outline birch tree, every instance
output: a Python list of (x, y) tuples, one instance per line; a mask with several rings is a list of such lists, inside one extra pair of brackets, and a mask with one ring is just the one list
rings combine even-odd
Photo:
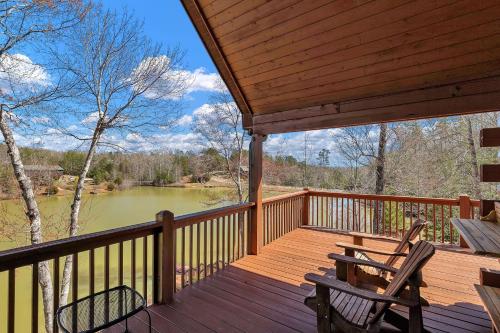
[[(32, 244), (37, 244), (43, 242), (42, 221), (32, 184), (25, 172), (23, 163), (14, 131), (19, 126), (29, 124), (33, 116), (33, 110), (42, 104), (56, 99), (61, 96), (62, 88), (61, 82), (55, 77), (51, 77), (46, 68), (36, 63), (23, 52), (35, 49), (35, 43), (41, 43), (44, 38), (68, 28), (77, 24), (84, 15), (88, 8), (80, 1), (59, 0), (45, 1), (35, 1), (5, 0), (0, 2), (0, 130), (4, 139), (12, 168), (20, 189), (25, 208), (25, 213), (30, 224), (30, 239)], [(47, 262), (42, 262), (38, 264), (39, 275), (39, 282), (42, 292), (45, 326), (46, 332), (52, 332), (53, 312), (52, 306), (53, 292), (49, 266)]]
[(234, 185), (239, 202), (243, 202), (244, 198), (244, 193), (242, 185), (242, 168), (245, 138), (246, 139), (247, 135), (243, 128), (241, 122), (241, 114), (224, 84), (221, 79), (217, 84), (217, 91), (212, 94), (210, 98), (210, 103), (197, 110), (194, 115), (194, 123), (193, 128), (194, 132), (199, 134), (202, 139), (201, 144), (214, 149), (223, 157), (226, 171)]
[[(142, 22), (136, 19), (125, 10), (119, 13), (96, 6), (89, 13), (81, 23), (68, 31), (61, 37), (67, 51), (61, 57), (54, 50), (59, 66), (69, 73), (76, 83), (69, 104), (55, 121), (60, 132), (78, 140), (86, 149), (85, 161), (79, 174), (72, 202), (69, 226), (69, 237), (77, 236), (79, 225), (79, 217), (86, 178), (98, 147), (121, 148), (123, 139), (146, 140), (175, 122), (180, 99), (186, 90), (190, 79), (180, 67), (183, 53), (177, 48), (170, 49), (154, 43), (144, 34)], [(61, 291), (60, 303), (65, 305), (69, 289), (72, 261), (72, 257), (68, 256), (65, 261)], [(80, 124), (76, 128), (66, 123), (68, 117)]]

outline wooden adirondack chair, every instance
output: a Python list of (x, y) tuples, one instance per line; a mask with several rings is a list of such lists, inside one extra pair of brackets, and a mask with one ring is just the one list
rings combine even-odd
[[(408, 255), (404, 252), (413, 245), (412, 240), (413, 242), (427, 224), (427, 222), (419, 219), (414, 222), (393, 251), (387, 251), (379, 249), (375, 249), (364, 246), (341, 242), (337, 242), (336, 246), (344, 248), (344, 254), (365, 261), (376, 261), (369, 257), (368, 253), (382, 255), (389, 257), (383, 264), (392, 268), (399, 258)], [(389, 283), (386, 278), (387, 272), (378, 268), (358, 265), (354, 264), (350, 266), (354, 268), (349, 272), (347, 265), (341, 264), (337, 266), (337, 276), (342, 277), (341, 280), (347, 280), (352, 284), (356, 284), (356, 282), (369, 283), (379, 287), (385, 288)], [(347, 276), (350, 274), (356, 276)]]
[[(316, 285), (316, 305), (318, 332), (347, 332), (351, 333), (366, 332), (379, 332), (383, 321), (385, 320), (405, 332), (424, 332), (420, 295), (421, 270), (435, 252), (434, 245), (424, 241), (418, 241), (412, 248), (402, 264), (399, 270), (383, 264), (371, 261), (366, 261), (342, 255), (328, 255), (332, 259), (344, 262), (370, 266), (381, 270), (395, 273), (394, 277), (382, 294), (356, 287), (331, 277), (310, 273), (305, 275), (306, 280)], [(400, 320), (402, 317), (390, 309), (391, 304), (398, 304), (409, 308), (409, 318), (408, 322)], [(402, 297), (403, 291), (409, 286), (409, 293), (406, 293), (407, 297)]]

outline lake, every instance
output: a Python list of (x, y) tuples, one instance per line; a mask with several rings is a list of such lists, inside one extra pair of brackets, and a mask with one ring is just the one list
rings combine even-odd
[[(201, 211), (217, 207), (206, 205), (223, 190), (217, 189), (161, 188), (153, 187), (137, 187), (131, 189), (103, 194), (85, 196), (81, 217), (83, 224), (80, 234), (95, 232), (154, 220), (156, 213), (162, 210), (170, 210), (176, 215)], [(28, 332), (30, 325), (30, 320), (31, 274), (31, 268), (16, 269), (16, 332)], [(69, 207), (72, 199), (69, 195), (39, 198), (40, 209), (44, 218), (44, 223), (50, 223), (50, 232), (46, 233), (49, 239), (55, 237), (55, 230), (64, 231), (69, 213)], [(3, 219), (7, 218), (14, 225), (19, 224), (17, 229), (22, 235), (24, 222), (22, 209), (18, 201), (0, 201), (0, 213)], [(7, 280), (7, 273), (3, 271), (0, 275), (0, 310), (0, 332), (6, 332)], [(81, 297), (88, 293), (88, 275), (85, 263), (88, 263), (88, 253), (81, 253), (78, 260), (82, 267), (79, 271), (79, 293)], [(103, 252), (100, 248), (96, 253), (96, 290), (103, 288)], [(130, 244), (124, 243), (125, 283), (130, 284), (130, 266), (128, 265), (130, 249)], [(3, 232), (0, 236), (0, 251), (14, 247), (18, 244), (26, 245), (22, 237), (19, 243), (9, 241)], [(111, 260), (110, 273), (110, 281), (115, 285), (117, 274), (117, 265), (116, 260)], [(110, 250), (110, 258), (116, 258), (117, 254), (116, 246), (112, 246)], [(142, 278), (139, 264), (138, 269), (137, 285), (142, 286)], [(137, 248), (137, 257), (141, 258), (142, 245), (139, 240)], [(43, 320), (40, 314), (39, 327), (43, 332)], [(149, 276), (148, 286), (151, 291), (151, 276)], [(231, 202), (225, 202), (218, 205), (227, 205)], [(61, 269), (64, 264), (61, 259)]]

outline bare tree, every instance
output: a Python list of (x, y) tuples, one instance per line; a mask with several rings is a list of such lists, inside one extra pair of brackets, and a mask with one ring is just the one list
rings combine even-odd
[[(73, 90), (71, 107), (66, 107), (61, 117), (54, 119), (61, 133), (66, 134), (79, 141), (87, 150), (85, 161), (79, 175), (72, 202), (69, 229), (69, 237), (77, 235), (79, 226), (79, 216), (86, 178), (98, 146), (121, 148), (119, 137), (131, 136), (137, 140), (144, 140), (169, 126), (175, 121), (180, 99), (187, 88), (190, 79), (184, 71), (180, 69), (182, 54), (178, 48), (168, 49), (159, 44), (155, 44), (144, 35), (142, 23), (125, 11), (119, 13), (96, 6), (92, 9), (81, 23), (69, 30), (61, 37), (67, 51), (61, 56), (57, 52), (53, 53), (60, 67), (67, 71), (76, 83)], [(66, 304), (69, 287), (72, 263), (72, 257), (68, 256), (65, 262), (61, 287), (60, 304)], [(69, 114), (81, 123), (75, 130), (65, 122)]]
[(201, 144), (214, 149), (224, 158), (226, 172), (229, 176), (235, 187), (239, 202), (243, 202), (244, 198), (244, 194), (242, 186), (242, 169), (244, 145), (247, 134), (242, 127), (241, 120), (241, 115), (229, 92), (222, 81), (217, 82), (217, 91), (212, 94), (210, 100), (210, 104), (206, 104), (195, 113), (194, 120), (193, 130), (201, 136), (202, 140)]
[[(20, 188), (30, 226), (31, 243), (36, 244), (43, 241), (42, 228), (42, 220), (31, 181), (25, 172), (24, 166), (14, 134), (12, 125), (20, 125), (29, 119), (29, 111), (33, 108), (60, 96), (61, 90), (60, 82), (49, 80), (49, 76), (43, 66), (35, 63), (25, 54), (14, 52), (23, 52), (23, 47), (27, 50), (43, 38), (77, 24), (84, 15), (87, 9), (81, 1), (60, 0), (44, 1), (3, 0), (0, 5), (0, 127), (7, 149), (15, 176)], [(53, 295), (51, 279), (48, 263), (42, 262), (38, 264), (39, 274), (39, 283), (41, 287), (46, 331), (52, 332), (53, 313), (52, 304)]]
[[(385, 183), (385, 162), (386, 148), (388, 139), (387, 124), (383, 123), (378, 126), (378, 140), (376, 140), (376, 126), (363, 126), (343, 129), (337, 136), (339, 153), (348, 163), (353, 171), (352, 190), (357, 191), (359, 186), (363, 186), (366, 191), (367, 187), (360, 183), (360, 167), (374, 166), (375, 176), (375, 183), (374, 190), (375, 194), (383, 194)], [(382, 214), (382, 207), (380, 203), (376, 203), (374, 218), (372, 226), (374, 232), (378, 232), (379, 226)]]

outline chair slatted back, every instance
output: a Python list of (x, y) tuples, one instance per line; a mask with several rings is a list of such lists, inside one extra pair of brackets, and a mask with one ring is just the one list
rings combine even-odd
[[(433, 255), (435, 251), (435, 249), (433, 245), (425, 241), (418, 241), (412, 248), (402, 264), (399, 270), (387, 287), (384, 294), (396, 297), (401, 293), (408, 284), (409, 279), (415, 274), (418, 273)], [(369, 321), (373, 322), (376, 321), (385, 311), (391, 304), (380, 302), (377, 303), (374, 317)]]
[[(394, 251), (400, 253), (406, 251), (409, 245), (409, 242), (414, 240), (420, 233), (426, 225), (427, 223), (425, 220), (418, 219), (411, 225), (410, 229), (406, 232), (398, 245)], [(399, 258), (398, 256), (389, 256), (384, 265), (393, 266)]]

